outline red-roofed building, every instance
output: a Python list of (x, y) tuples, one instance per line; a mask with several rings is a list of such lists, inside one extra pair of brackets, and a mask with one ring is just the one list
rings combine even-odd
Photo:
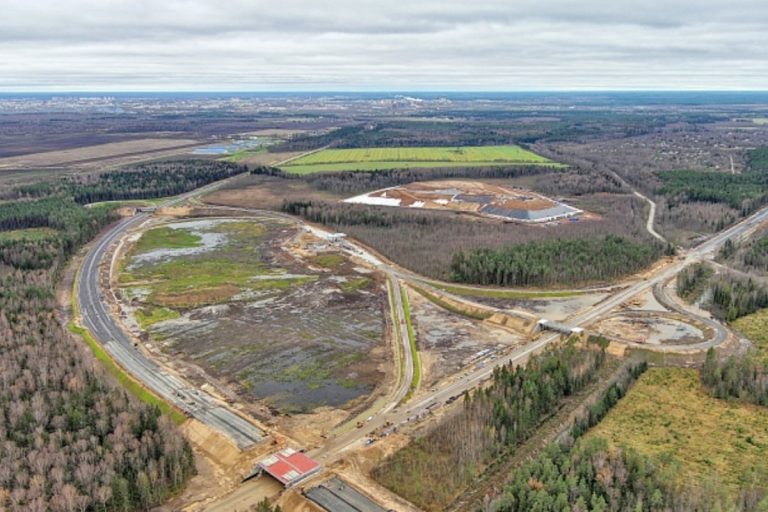
[(286, 487), (289, 487), (317, 472), (320, 468), (319, 464), (305, 454), (291, 448), (286, 448), (281, 451), (267, 457), (258, 462), (258, 468), (274, 477)]

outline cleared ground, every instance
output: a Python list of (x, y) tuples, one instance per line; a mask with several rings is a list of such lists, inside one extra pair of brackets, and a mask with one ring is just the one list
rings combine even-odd
[(588, 435), (604, 437), (617, 446), (626, 445), (655, 458), (663, 467), (672, 469), (683, 483), (734, 490), (753, 470), (764, 481), (768, 467), (768, 409), (755, 406), (728, 402), (710, 397), (702, 388), (697, 371), (691, 369), (655, 368), (647, 371), (630, 391)]
[[(231, 221), (206, 219), (173, 223), (147, 231), (134, 243), (120, 276), (121, 291), (138, 325), (150, 331), (150, 341), (166, 352), (198, 367), (231, 387), (247, 401), (259, 400), (280, 410), (299, 412), (326, 405), (344, 407), (366, 397), (383, 379), (382, 367), (387, 359), (383, 341), (385, 296), (379, 276), (360, 268), (318, 241), (311, 242), (295, 225), (273, 221)], [(208, 380), (199, 374), (200, 384)]]
[(668, 345), (694, 343), (702, 342), (712, 336), (711, 330), (699, 325), (695, 325), (682, 316), (670, 313), (639, 311), (635, 310), (613, 315), (597, 322), (592, 327), (601, 334), (640, 344), (657, 345)]
[(577, 209), (534, 192), (503, 185), (476, 181), (454, 180), (419, 182), (378, 190), (346, 199), (347, 203), (462, 212), (510, 221), (527, 222), (547, 222), (574, 216), (583, 213)]
[(551, 293), (543, 292), (539, 293), (533, 292), (528, 293), (511, 291), (506, 297), (503, 293), (507, 290), (499, 290), (500, 293), (484, 295), (478, 294), (472, 296), (472, 301), (502, 309), (512, 309), (525, 310), (547, 319), (558, 321), (562, 321), (584, 309), (594, 306), (607, 297), (608, 293), (575, 293), (563, 292), (559, 296), (557, 291)]
[(0, 159), (0, 169), (7, 168), (34, 168), (67, 165), (99, 161), (166, 150), (190, 147), (200, 143), (192, 139), (140, 139), (129, 141), (109, 143), (71, 149), (44, 152), (5, 158)]
[(292, 161), (281, 167), (285, 171), (298, 174), (352, 170), (366, 170), (371, 171), (384, 169), (465, 166), (481, 166), (523, 164), (528, 165), (560, 165), (548, 159), (517, 146), (506, 145), (500, 146), (434, 147), (378, 148), (342, 149), (326, 149)]
[(522, 343), (523, 339), (506, 330), (491, 327), (483, 322), (463, 317), (449, 312), (433, 303), (417, 292), (409, 292), (410, 306), (423, 373), (423, 386), (430, 387), (440, 380), (467, 369), (477, 364), (490, 364), (497, 358), (496, 354)]

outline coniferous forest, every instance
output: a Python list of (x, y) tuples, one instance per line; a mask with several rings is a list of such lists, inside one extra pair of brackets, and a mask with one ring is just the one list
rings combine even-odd
[(174, 160), (139, 164), (104, 173), (77, 175), (53, 182), (43, 182), (17, 188), (15, 196), (20, 197), (41, 197), (55, 195), (71, 196), (79, 205), (105, 201), (143, 199), (174, 196), (229, 177), (246, 172), (247, 168), (230, 162), (210, 160)]
[(608, 280), (639, 271), (653, 263), (662, 253), (662, 245), (638, 242), (612, 235), (596, 239), (564, 240), (559, 239), (536, 241), (499, 249), (478, 249), (455, 253), (451, 265), (453, 279), (457, 281), (496, 286), (545, 286), (560, 283), (571, 283), (575, 284)]
[(463, 409), (439, 423), (435, 428), (397, 452), (374, 470), (373, 476), (380, 483), (427, 510), (441, 510), (453, 501), (455, 495), (471, 484), (487, 467), (533, 435), (543, 419), (550, 415), (561, 399), (576, 392), (592, 381), (605, 360), (604, 351), (595, 349), (580, 349), (570, 342), (563, 346), (531, 359), (526, 367), (503, 367), (494, 371), (490, 386), (465, 395)]

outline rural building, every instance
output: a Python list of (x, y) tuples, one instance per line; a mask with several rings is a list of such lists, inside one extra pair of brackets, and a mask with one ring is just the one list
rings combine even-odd
[(292, 448), (286, 448), (259, 461), (256, 470), (252, 475), (255, 476), (264, 472), (270, 475), (276, 479), (287, 488), (292, 486), (319, 471), (320, 467), (319, 463), (309, 457), (305, 454)]
[(328, 235), (326, 239), (331, 243), (340, 243), (344, 241), (346, 237), (346, 233), (335, 232), (337, 233), (332, 233)]

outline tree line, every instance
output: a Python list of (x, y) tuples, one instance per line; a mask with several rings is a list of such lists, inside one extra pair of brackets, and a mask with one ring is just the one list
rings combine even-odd
[(670, 208), (678, 203), (695, 202), (723, 203), (739, 211), (740, 215), (745, 216), (768, 203), (768, 148), (762, 147), (749, 152), (747, 170), (741, 174), (713, 171), (676, 170), (657, 173), (663, 184), (658, 192), (666, 196)]
[(694, 299), (700, 296), (713, 274), (712, 270), (706, 263), (696, 263), (685, 268), (677, 274), (676, 279), (677, 294), (684, 299)]
[(195, 469), (191, 448), (170, 420), (155, 407), (144, 404), (126, 393), (99, 365), (84, 345), (66, 332), (57, 320), (54, 288), (69, 257), (115, 217), (108, 207), (84, 208), (70, 196), (58, 195), (36, 200), (26, 200), (0, 204), (0, 230), (46, 227), (56, 230), (40, 238), (4, 239), (0, 246), (0, 431), (0, 509), (12, 511), (117, 511), (146, 510), (160, 503), (182, 488)]
[(711, 294), (709, 309), (717, 318), (730, 322), (747, 315), (755, 312), (759, 309), (768, 307), (768, 289), (765, 285), (745, 276), (739, 276), (732, 274), (720, 275), (712, 279), (710, 286)]
[(738, 244), (729, 239), (724, 244), (718, 254), (718, 260), (726, 263), (730, 266), (748, 271), (757, 271), (763, 273), (768, 273), (768, 235), (763, 231), (760, 235)]
[(475, 249), (454, 253), (451, 265), (452, 276), (455, 281), (485, 285), (508, 286), (545, 286), (561, 283), (580, 284), (614, 279), (644, 269), (656, 260), (663, 253), (661, 244), (636, 242), (619, 236), (608, 235), (600, 238), (592, 239), (562, 240), (558, 239), (535, 241), (499, 249)]
[(57, 195), (72, 197), (78, 204), (86, 204), (103, 201), (143, 199), (174, 196), (235, 175), (247, 172), (247, 167), (229, 162), (214, 160), (191, 159), (146, 163), (107, 172), (72, 176), (53, 182), (45, 182), (18, 187), (15, 194), (19, 198), (36, 198)]
[(747, 275), (742, 275), (732, 271), (727, 271), (717, 274), (705, 263), (697, 263), (687, 267), (677, 275), (676, 279), (678, 295), (687, 300), (694, 301), (706, 295), (704, 306), (717, 318), (722, 321), (731, 322), (741, 317), (748, 315), (768, 306), (768, 286), (764, 283)]
[(31, 228), (53, 228), (56, 233), (41, 239), (0, 240), (0, 263), (22, 270), (47, 269), (55, 276), (59, 267), (73, 251), (95, 236), (102, 227), (115, 218), (111, 210), (104, 208), (84, 208), (74, 202), (71, 198), (59, 196), (30, 201), (20, 201), (0, 203), (0, 231), (15, 230)]
[[(346, 232), (400, 264), (418, 273), (445, 280), (452, 279), (451, 257), (458, 252), (470, 253), (477, 248), (492, 250), (509, 249), (535, 241), (550, 240), (602, 240), (608, 234), (635, 241), (629, 243), (643, 244), (655, 251), (658, 245), (649, 239), (645, 231), (644, 208), (642, 201), (624, 196), (600, 197), (601, 204), (612, 213), (597, 221), (568, 222), (546, 227), (488, 221), (479, 222), (470, 215), (447, 212), (342, 203), (316, 199), (286, 199), (281, 206), (282, 211)], [(573, 264), (593, 265), (590, 260), (578, 262)], [(558, 284), (572, 284), (567, 281)], [(563, 274), (564, 279), (571, 276)]]
[(579, 442), (571, 448), (556, 443), (550, 444), (544, 452), (515, 471), (511, 481), (505, 487), (503, 495), (489, 509), (494, 512), (564, 511), (583, 512), (629, 511), (638, 512), (662, 511), (670, 500), (670, 491), (659, 469), (645, 457), (630, 449), (611, 450), (606, 441), (600, 437)]
[[(646, 371), (648, 363), (640, 362), (626, 366), (615, 380), (601, 396), (576, 418), (567, 436), (558, 442), (550, 443), (544, 451), (514, 471), (504, 486), (503, 493), (485, 508), (496, 512), (526, 512), (530, 510), (551, 511), (572, 510), (649, 510), (644, 508), (636, 508), (643, 500), (638, 498), (638, 494), (648, 496), (658, 494), (657, 488), (647, 486), (637, 489), (647, 483), (644, 468), (653, 468), (635, 452), (609, 451), (603, 440), (578, 442), (579, 438), (593, 426), (599, 423), (628, 391), (640, 375)], [(616, 473), (640, 477), (637, 482), (617, 481), (597, 477), (604, 463), (615, 457)], [(601, 467), (595, 467), (594, 461), (599, 461)], [(641, 463), (633, 468), (635, 462)]]
[(304, 175), (292, 174), (276, 168), (263, 166), (252, 169), (250, 173), (275, 176), (285, 179), (301, 180), (306, 182), (316, 189), (342, 195), (358, 194), (374, 190), (421, 181), (462, 178), (481, 179), (506, 179), (552, 172), (552, 169), (545, 166), (519, 165), (500, 165), (483, 167), (462, 167), (390, 169), (373, 172), (369, 171), (324, 172)]
[(277, 153), (284, 152), (303, 152), (322, 148), (326, 146), (337, 147), (344, 139), (353, 135), (364, 129), (363, 127), (358, 125), (338, 128), (325, 133), (318, 134), (314, 133), (292, 136), (289, 140), (268, 146), (268, 151)]
[(654, 458), (646, 456), (627, 446), (611, 447), (605, 439), (595, 437), (580, 440), (572, 447), (553, 443), (541, 454), (513, 473), (512, 480), (505, 488), (503, 496), (485, 509), (490, 512), (563, 512), (606, 512), (610, 511), (643, 512), (697, 512), (730, 511), (734, 512), (764, 510), (768, 507), (768, 501), (763, 490), (745, 486), (736, 498), (727, 497), (718, 486), (695, 481), (678, 483), (680, 477), (673, 465), (662, 466)]
[(534, 356), (525, 367), (506, 365), (494, 370), (490, 386), (465, 394), (463, 407), (449, 416), (428, 432), (388, 458), (374, 470), (373, 477), (380, 483), (426, 510), (444, 510), (457, 494), (468, 487), (478, 477), (509, 454), (514, 448), (531, 437), (543, 420), (555, 412), (562, 399), (575, 393), (593, 380), (605, 361), (605, 351), (595, 348), (579, 348), (571, 341), (538, 356)]
[(715, 350), (710, 348), (707, 353), (706, 359), (701, 371), (702, 382), (714, 397), (725, 399), (735, 399), (764, 406), (768, 405), (768, 369), (763, 361), (751, 354), (736, 356), (731, 356), (722, 362), (718, 360)]
[[(604, 418), (610, 410), (626, 393), (648, 366), (644, 361), (630, 366), (585, 413), (575, 420), (568, 437), (547, 446), (545, 450), (512, 472), (500, 496), (483, 508), (488, 512), (558, 512), (562, 511), (583, 512), (591, 511), (708, 512), (715, 510), (748, 511), (766, 509), (768, 500), (764, 489), (746, 484), (740, 489), (737, 497), (731, 497), (716, 487), (695, 481), (681, 481), (676, 464), (667, 463), (662, 466), (656, 458), (644, 455), (629, 446), (610, 446), (606, 440), (598, 437), (579, 438)], [(712, 349), (704, 367), (716, 368), (718, 363)], [(710, 386), (712, 378), (704, 370), (701, 378)], [(730, 398), (735, 396), (723, 393), (715, 396)], [(734, 378), (741, 372), (732, 373)]]

